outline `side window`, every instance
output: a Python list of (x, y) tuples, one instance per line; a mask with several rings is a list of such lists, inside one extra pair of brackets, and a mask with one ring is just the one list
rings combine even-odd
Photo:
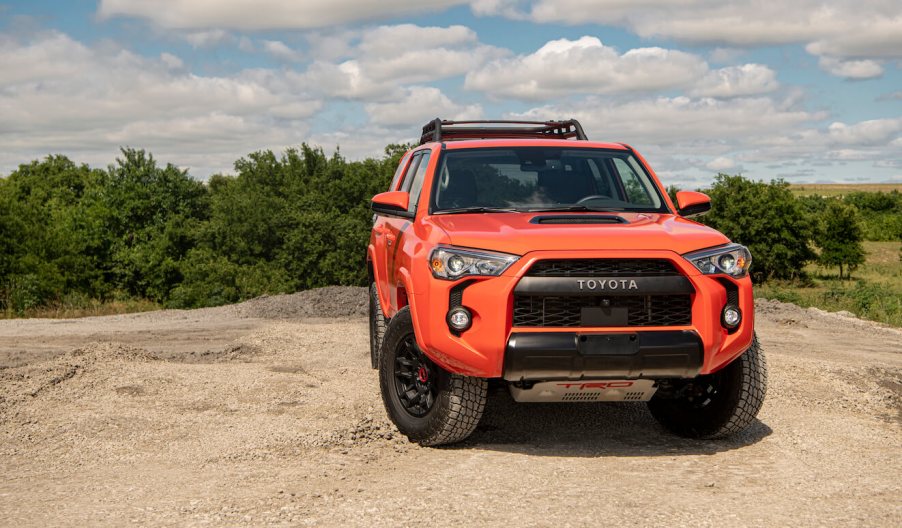
[(654, 205), (655, 201), (643, 183), (643, 181), (631, 166), (624, 160), (620, 158), (614, 158), (613, 162), (619, 174), (629, 202), (638, 205)]
[(616, 196), (612, 188), (610, 176), (603, 164), (600, 167), (595, 159), (587, 159), (586, 163), (591, 172), (596, 184), (597, 194), (603, 195), (612, 198)]
[(421, 158), (421, 152), (416, 152), (413, 156), (405, 173), (400, 184), (397, 189), (399, 191), (409, 192), (412, 181), (418, 168), (418, 165)]
[(391, 183), (388, 189), (389, 191), (393, 191), (397, 189), (400, 180), (404, 173), (409, 161), (411, 157), (409, 153), (402, 157), (396, 170), (392, 178)]
[(413, 178), (408, 178), (411, 182), (409, 188), (410, 198), (408, 212), (412, 213), (416, 211), (418, 201), (422, 191), (425, 175), (429, 162), (430, 156), (430, 152), (426, 151), (420, 157), (418, 166)]

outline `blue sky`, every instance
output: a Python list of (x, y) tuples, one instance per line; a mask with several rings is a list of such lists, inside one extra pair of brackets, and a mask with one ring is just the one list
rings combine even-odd
[(231, 172), (234, 160), (258, 149), (280, 150), (306, 141), (355, 159), (379, 154), (386, 143), (413, 140), (429, 118), (579, 118), (592, 139), (629, 142), (643, 153), (666, 182), (688, 187), (705, 185), (719, 170), (764, 179), (779, 177), (795, 182), (900, 182), (902, 173), (902, 4), (884, 0), (799, 0), (791, 4), (712, 0), (380, 0), (116, 0), (55, 2), (36, 0), (0, 4), (0, 175), (47, 153), (63, 153), (78, 161), (103, 166), (114, 159), (120, 146), (144, 147), (162, 161), (188, 168), (196, 178)]

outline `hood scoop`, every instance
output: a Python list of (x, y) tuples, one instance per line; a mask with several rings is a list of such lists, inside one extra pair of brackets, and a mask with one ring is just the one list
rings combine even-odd
[(630, 223), (624, 218), (616, 215), (605, 215), (583, 214), (581, 215), (546, 215), (536, 216), (530, 219), (530, 223), (535, 224), (575, 225), (621, 224), (626, 224)]

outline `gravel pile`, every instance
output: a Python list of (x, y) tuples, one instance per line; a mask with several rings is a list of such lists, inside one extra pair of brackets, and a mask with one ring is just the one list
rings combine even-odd
[(341, 286), (330, 286), (288, 294), (260, 297), (234, 306), (236, 313), (239, 317), (269, 319), (324, 318), (349, 317), (365, 317), (368, 312), (368, 304), (367, 289), (363, 287)]
[(830, 312), (814, 307), (805, 308), (794, 304), (771, 299), (757, 298), (755, 302), (755, 317), (767, 317), (785, 326), (798, 326), (809, 327), (814, 320), (822, 323), (851, 326), (881, 334), (897, 336), (902, 334), (902, 329), (896, 328), (877, 322), (861, 319), (847, 311)]

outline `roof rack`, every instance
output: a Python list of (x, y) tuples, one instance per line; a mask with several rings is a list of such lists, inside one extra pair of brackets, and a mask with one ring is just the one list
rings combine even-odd
[(558, 121), (492, 121), (488, 120), (472, 121), (451, 121), (437, 118), (424, 125), (419, 144), (455, 140), (476, 139), (513, 138), (525, 139), (532, 138), (555, 139), (566, 139), (587, 140), (586, 134), (578, 121), (574, 119)]

